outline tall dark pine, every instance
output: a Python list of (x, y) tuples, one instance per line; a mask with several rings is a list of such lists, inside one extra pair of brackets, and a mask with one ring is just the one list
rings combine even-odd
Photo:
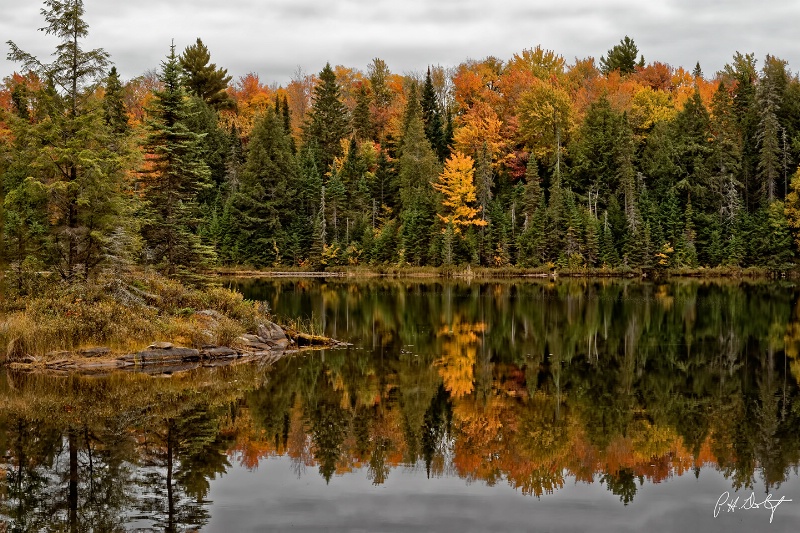
[(226, 91), (227, 86), (231, 79), (226, 69), (218, 68), (215, 63), (210, 63), (210, 52), (201, 39), (197, 38), (196, 43), (187, 47), (178, 59), (182, 70), (185, 85), (189, 93), (203, 99), (208, 105), (216, 110), (233, 108), (235, 104)]
[(198, 222), (197, 194), (209, 185), (210, 174), (209, 169), (202, 156), (201, 136), (190, 130), (186, 123), (190, 120), (187, 96), (180, 79), (180, 69), (173, 45), (166, 61), (162, 62), (161, 80), (164, 90), (156, 91), (153, 105), (149, 112), (148, 131), (145, 147), (150, 155), (145, 192), (147, 204), (142, 231), (146, 244), (146, 255), (148, 260), (170, 275), (184, 276), (207, 262), (210, 253), (201, 245), (195, 230)]
[(317, 166), (323, 172), (327, 172), (335, 157), (341, 155), (342, 151), (340, 140), (349, 134), (349, 122), (346, 108), (341, 100), (341, 91), (334, 72), (329, 63), (320, 71), (319, 82), (314, 89), (313, 104), (307, 121), (305, 125), (304, 138), (306, 145), (316, 144), (317, 150)]
[(756, 178), (759, 154), (757, 138), (759, 117), (756, 102), (756, 81), (758, 77), (755, 66), (756, 60), (752, 54), (743, 55), (737, 52), (734, 57), (732, 65), (726, 65), (725, 72), (734, 82), (732, 99), (738, 126), (742, 149), (741, 163), (737, 179), (743, 186), (745, 206), (749, 212), (754, 211), (760, 203), (759, 184)]
[(240, 264), (247, 263), (256, 267), (294, 261), (293, 253), (289, 249), (293, 232), (288, 226), (303, 217), (292, 200), (296, 198), (300, 172), (296, 159), (292, 153), (289, 138), (284, 129), (282, 116), (270, 110), (258, 119), (251, 134), (247, 152), (247, 157), (242, 173), (240, 190), (233, 194), (228, 202), (232, 215), (229, 229), (239, 255), (231, 259)]
[(436, 96), (436, 92), (432, 82), (430, 68), (428, 68), (425, 83), (423, 87), (421, 103), (423, 120), (425, 125), (425, 134), (441, 162), (447, 157), (447, 148), (443, 129), (441, 111)]
[(105, 93), (103, 103), (106, 123), (114, 134), (123, 135), (128, 132), (130, 128), (128, 122), (127, 114), (124, 101), (124, 90), (117, 71), (116, 67), (112, 66), (106, 79)]

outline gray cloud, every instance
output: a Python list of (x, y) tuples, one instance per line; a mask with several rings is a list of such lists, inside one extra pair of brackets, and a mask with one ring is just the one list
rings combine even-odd
[[(318, 0), (172, 0), (84, 0), (90, 35), (86, 47), (105, 47), (126, 79), (158, 66), (173, 39), (179, 51), (200, 36), (212, 52), (212, 60), (236, 77), (256, 71), (264, 82), (287, 83), (299, 64), (306, 72), (316, 72), (327, 62), (363, 69), (375, 57), (382, 57), (395, 72), (422, 71), (427, 64), (456, 65), (468, 58), (480, 58), (490, 55), (505, 59), (513, 54), (538, 45), (555, 50), (569, 60), (591, 56), (598, 58), (627, 34), (633, 38), (648, 61), (656, 60), (691, 69), (698, 60), (708, 75), (722, 68), (736, 51), (755, 53), (761, 61), (768, 52), (788, 61), (791, 68), (797, 69), (800, 59), (792, 22), (800, 17), (800, 1), (766, 0), (756, 3), (749, 0), (672, 0), (664, 2), (643, 2), (636, 0), (564, 0), (560, 2), (519, 0), (492, 3), (475, 0), (407, 0), (401, 3), (391, 0), (345, 0), (331, 3)], [(44, 24), (39, 11), (43, 5), (35, 0), (1, 0), (0, 34), (3, 42), (10, 39), (26, 50), (46, 59), (54, 48), (55, 39), (35, 30)], [(9, 49), (3, 43), (0, 55), (0, 76), (10, 75), (15, 66), (4, 59)]]

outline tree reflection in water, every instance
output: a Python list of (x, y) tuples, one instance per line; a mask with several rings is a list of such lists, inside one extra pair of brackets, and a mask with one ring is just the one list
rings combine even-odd
[(375, 485), (384, 484), (398, 466), (418, 465), (431, 477), (450, 476), (491, 484), (504, 483), (536, 497), (557, 492), (569, 478), (606, 487), (626, 505), (634, 502), (638, 487), (711, 467), (721, 471), (734, 489), (777, 489), (800, 460), (798, 389), (800, 342), (798, 293), (793, 285), (772, 283), (739, 284), (682, 282), (650, 284), (624, 282), (494, 283), (326, 282), (278, 281), (243, 288), (287, 315), (317, 315), (328, 332), (354, 342), (353, 348), (296, 354), (267, 369), (252, 365), (197, 371), (163, 380), (136, 375), (90, 378), (5, 374), (0, 381), (0, 444), (4, 451), (4, 481), (0, 486), (0, 509), (11, 530), (119, 531), (132, 527), (157, 527), (171, 532), (201, 526), (209, 521), (207, 499), (212, 481), (227, 472), (233, 461), (252, 470), (267, 456), (289, 456), (302, 476), (314, 468), (330, 484), (336, 476), (361, 469)]

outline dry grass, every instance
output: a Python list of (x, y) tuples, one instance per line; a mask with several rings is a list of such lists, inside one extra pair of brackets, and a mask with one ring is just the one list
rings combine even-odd
[[(106, 345), (116, 352), (128, 352), (140, 349), (155, 341), (162, 340), (199, 347), (205, 344), (228, 344), (245, 331), (255, 331), (257, 323), (268, 318), (268, 311), (260, 304), (245, 300), (241, 294), (221, 287), (192, 288), (153, 273), (138, 272), (125, 279), (110, 278), (72, 285), (52, 284), (47, 290), (32, 297), (6, 299), (1, 305), (7, 312), (0, 315), (0, 360), (14, 361), (29, 355), (40, 357), (55, 351), (74, 351), (87, 346)], [(197, 313), (202, 310), (210, 310), (212, 316)]]

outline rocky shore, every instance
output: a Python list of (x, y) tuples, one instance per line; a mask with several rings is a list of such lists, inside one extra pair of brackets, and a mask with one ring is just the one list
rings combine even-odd
[(104, 375), (118, 371), (131, 371), (157, 375), (168, 375), (201, 367), (215, 367), (254, 361), (269, 365), (289, 354), (308, 348), (344, 347), (350, 345), (330, 338), (306, 334), (267, 321), (258, 325), (256, 332), (239, 336), (230, 346), (207, 344), (198, 348), (177, 346), (170, 342), (154, 342), (145, 349), (132, 353), (114, 354), (111, 348), (104, 346), (87, 347), (73, 352), (67, 351), (51, 352), (40, 358), (29, 356), (8, 364), (11, 369), (62, 374), (77, 373), (81, 374)]

